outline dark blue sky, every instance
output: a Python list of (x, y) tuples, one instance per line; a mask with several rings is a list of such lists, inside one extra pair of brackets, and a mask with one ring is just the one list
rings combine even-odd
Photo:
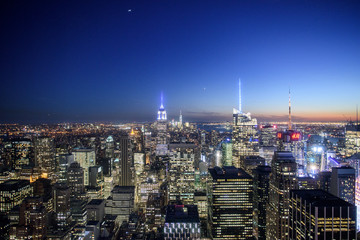
[(296, 119), (329, 120), (342, 120), (354, 118), (356, 106), (359, 102), (360, 72), (360, 1), (183, 1), (177, 0), (151, 1), (13, 1), (1, 1), (0, 10), (0, 74), (1, 84), (0, 107), (0, 122), (109, 121), (135, 121), (154, 120), (160, 100), (160, 92), (164, 92), (165, 106), (171, 118), (177, 117), (181, 108), (185, 120), (210, 120), (230, 119), (233, 107), (237, 107), (237, 81), (241, 77), (243, 89), (243, 109), (262, 119), (282, 119), (287, 113), (288, 88), (291, 88), (294, 114)]

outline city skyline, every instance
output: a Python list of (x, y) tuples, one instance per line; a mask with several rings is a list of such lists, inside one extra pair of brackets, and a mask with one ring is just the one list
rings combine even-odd
[(164, 91), (164, 104), (170, 119), (177, 118), (181, 109), (185, 121), (231, 121), (232, 109), (238, 102), (237, 81), (241, 77), (243, 112), (249, 112), (260, 121), (287, 121), (288, 89), (291, 88), (293, 121), (341, 121), (356, 120), (360, 71), (357, 65), (360, 54), (359, 10), (360, 3), (353, 1), (288, 2), (284, 1), (230, 1), (225, 3), (215, 1), (199, 2), (181, 1), (134, 2), (128, 1), (100, 3), (70, 2), (56, 3), (40, 1), (36, 4), (22, 1), (1, 3), (1, 22), (0, 29), (4, 37), (0, 41), (0, 77), (2, 81), (2, 93), (0, 97), (0, 123), (80, 122), (103, 121), (119, 122), (130, 121), (154, 121), (160, 104), (160, 93)]

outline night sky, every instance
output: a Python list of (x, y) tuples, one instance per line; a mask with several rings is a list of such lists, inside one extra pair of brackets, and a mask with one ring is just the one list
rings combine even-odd
[(6, 0), (0, 2), (0, 78), (1, 82), (0, 107), (0, 122), (36, 123), (40, 122), (141, 121), (154, 121), (160, 102), (160, 93), (164, 93), (164, 104), (170, 118), (177, 118), (181, 109), (184, 121), (207, 121), (230, 120), (233, 108), (238, 106), (238, 79), (242, 80), (243, 110), (262, 120), (286, 120), (288, 100), (288, 89), (291, 88), (294, 120), (346, 120), (355, 118), (356, 105), (360, 103), (360, 1), (264, 1), (208, 1), (167, 0), (163, 1), (28, 1)]

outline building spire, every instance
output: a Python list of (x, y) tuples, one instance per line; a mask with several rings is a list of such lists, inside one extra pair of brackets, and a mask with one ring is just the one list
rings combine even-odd
[(161, 102), (160, 109), (164, 109), (163, 100), (163, 93), (161, 90)]
[(292, 129), (291, 116), (291, 98), (290, 87), (289, 90), (289, 119), (288, 126), (288, 130), (291, 130)]
[(241, 114), (242, 113), (242, 109), (241, 96), (241, 81), (239, 77), (239, 113)]

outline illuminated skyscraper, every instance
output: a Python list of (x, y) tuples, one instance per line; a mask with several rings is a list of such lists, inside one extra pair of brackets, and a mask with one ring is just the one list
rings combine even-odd
[(254, 235), (256, 239), (265, 239), (266, 233), (266, 207), (269, 197), (269, 182), (271, 170), (271, 166), (260, 165), (253, 171), (254, 179), (254, 196), (253, 200), (254, 212), (254, 221), (253, 219), (254, 227)]
[(35, 165), (40, 168), (41, 173), (45, 176), (51, 179), (55, 169), (55, 156), (54, 141), (52, 138), (46, 137), (38, 137), (40, 138), (35, 138), (34, 142), (35, 160)]
[(332, 168), (331, 182), (330, 187), (330, 193), (354, 205), (355, 205), (355, 171), (352, 167), (348, 167), (345, 166), (341, 167), (336, 168), (336, 167)]
[(31, 196), (33, 192), (33, 188), (30, 184), (30, 182), (25, 180), (8, 180), (1, 184), (0, 185), (0, 212), (4, 213), (8, 213), (13, 207), (20, 204), (26, 197)]
[(210, 194), (209, 198), (210, 202), (209, 207), (209, 217), (211, 228), (212, 239), (251, 239), (253, 235), (253, 180), (251, 176), (241, 169), (232, 166), (221, 168), (217, 167), (209, 169), (212, 179), (212, 185), (210, 185)]
[(161, 104), (158, 113), (156, 124), (157, 135), (156, 138), (156, 155), (159, 156), (163, 156), (168, 154), (168, 144), (167, 125), (167, 114), (163, 104), (163, 96), (161, 93)]
[(297, 171), (297, 165), (294, 157), (291, 152), (285, 151), (276, 151), (274, 155), (272, 162), (270, 179), (269, 186), (269, 200), (267, 208), (266, 233), (266, 239), (271, 240), (288, 239), (289, 235), (289, 206), (290, 190), (298, 188), (296, 175)]
[(254, 155), (259, 156), (259, 143), (257, 127), (257, 120), (251, 118), (250, 113), (246, 114), (242, 113), (241, 104), (241, 86), (239, 80), (239, 110), (233, 108), (233, 130), (232, 134), (233, 134), (232, 138), (233, 150), (232, 156), (233, 160), (232, 163), (235, 167), (240, 168), (240, 167), (244, 168), (245, 163), (244, 162), (245, 157), (250, 155)]
[(289, 207), (290, 207), (289, 216), (289, 240), (304, 240), (311, 239), (315, 240), (332, 239), (341, 239), (356, 240), (356, 207), (353, 205), (333, 195), (322, 190), (292, 190), (290, 193), (291, 197)]
[(358, 124), (348, 124), (345, 128), (345, 153), (346, 157), (349, 157), (355, 154), (360, 152), (360, 125)]
[(33, 150), (33, 146), (32, 142), (28, 139), (14, 139), (7, 141), (3, 142), (4, 149), (2, 154), (3, 156), (2, 157), (5, 161), (5, 165), (11, 169), (18, 169), (22, 167), (20, 166), (27, 165), (28, 165), (34, 161)]
[(225, 166), (232, 166), (232, 144), (230, 139), (226, 139), (223, 143), (222, 141), (222, 165)]
[(195, 178), (195, 170), (194, 166), (195, 156), (195, 152), (196, 144), (170, 144), (169, 181), (169, 200), (172, 201), (181, 200), (185, 204), (193, 204), (193, 200), (195, 188), (194, 184)]
[(70, 193), (71, 197), (78, 198), (82, 198), (85, 192), (84, 179), (84, 172), (83, 168), (80, 167), (79, 163), (75, 162), (73, 163), (72, 163), (68, 169), (67, 178), (67, 183), (70, 189)]
[(64, 184), (55, 184), (54, 187), (53, 195), (54, 203), (54, 211), (56, 214), (56, 220), (57, 228), (63, 231), (67, 229), (69, 226), (71, 222), (70, 201), (70, 188), (68, 187)]
[(122, 136), (121, 136), (119, 141), (120, 149), (120, 171), (119, 182), (119, 186), (134, 186), (133, 165), (133, 157), (131, 151), (130, 140), (128, 135), (124, 135)]
[(89, 184), (89, 167), (94, 166), (95, 166), (96, 159), (95, 154), (95, 150), (93, 149), (81, 148), (77, 148), (73, 150), (72, 153), (74, 156), (74, 161), (78, 162), (80, 165), (84, 170), (84, 182), (85, 186), (88, 186)]

